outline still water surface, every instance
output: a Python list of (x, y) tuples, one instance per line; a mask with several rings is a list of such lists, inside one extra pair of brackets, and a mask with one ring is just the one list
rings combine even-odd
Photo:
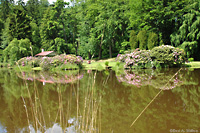
[(191, 70), (187, 69), (143, 70), (139, 70), (130, 72), (126, 71), (122, 73), (111, 71), (67, 71), (58, 73), (36, 72), (15, 72), (11, 70), (0, 70), (0, 132), (18, 133), (19, 132), (64, 132), (77, 133), (81, 132), (114, 133), (155, 133), (184, 132), (200, 132), (200, 69)]

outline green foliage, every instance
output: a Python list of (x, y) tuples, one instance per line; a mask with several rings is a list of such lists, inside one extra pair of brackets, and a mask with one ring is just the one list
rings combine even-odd
[(40, 18), (42, 18), (42, 14), (43, 16), (42, 11), (44, 9), (41, 9), (45, 7), (42, 7), (42, 1), (40, 0), (41, 1), (37, 0), (28, 0), (26, 4), (26, 8), (28, 15), (32, 17), (32, 19), (34, 19), (38, 25), (40, 21)]
[(116, 59), (117, 60), (121, 62), (125, 62), (124, 68), (149, 68), (156, 67), (154, 68), (165, 67), (176, 67), (181, 65), (186, 62), (184, 61), (186, 60), (184, 51), (182, 50), (181, 49), (166, 45), (161, 45), (163, 46), (155, 47), (151, 50), (141, 50), (137, 49), (130, 53), (129, 53), (122, 55), (119, 54)]
[(1, 10), (0, 15), (3, 21), (5, 21), (12, 10), (13, 0), (1, 0), (0, 4), (0, 8)]
[(12, 61), (10, 62), (16, 61), (21, 58), (25, 56), (30, 56), (31, 52), (30, 48), (31, 44), (30, 40), (29, 39), (25, 39), (17, 40), (16, 38), (14, 39), (13, 39), (3, 52), (4, 60), (5, 62), (9, 60)]
[(26, 57), (22, 58), (19, 60), (18, 60), (16, 64), (20, 66), (26, 66), (35, 67), (39, 67), (40, 63), (41, 62), (39, 58), (35, 57), (33, 57), (29, 56), (31, 57)]
[(51, 62), (51, 61), (50, 57), (43, 57), (40, 62), (40, 66), (42, 69), (42, 70), (46, 71), (50, 69), (53, 65)]
[(148, 36), (148, 41), (147, 46), (149, 50), (150, 50), (156, 46), (158, 46), (159, 42), (158, 44), (158, 35), (156, 33), (152, 32), (150, 32)]
[(139, 47), (137, 38), (135, 30), (132, 30), (130, 34), (130, 43), (131, 49), (135, 49)]
[(119, 52), (120, 54), (124, 54), (126, 50), (130, 48), (130, 42), (125, 41), (121, 43), (121, 48)]
[(82, 63), (83, 61), (82, 57), (73, 55), (67, 55), (61, 54), (63, 55), (59, 55), (52, 57), (44, 57), (40, 58), (36, 57), (27, 57), (21, 58), (21, 59), (17, 61), (17, 65), (22, 66), (27, 66), (36, 67), (40, 66), (42, 69), (46, 71), (46, 70), (53, 69), (56, 67), (58, 67), (60, 69), (69, 69), (70, 67), (70, 69), (74, 68), (72, 69), (77, 69), (82, 67)]
[(137, 38), (139, 43), (139, 47), (142, 51), (143, 50), (147, 49), (147, 31), (143, 30), (141, 31), (139, 31), (138, 35), (137, 33)]
[(185, 52), (181, 49), (177, 48), (167, 45), (161, 45), (163, 46), (155, 47), (150, 51), (150, 55), (153, 63), (152, 63), (154, 67), (170, 67), (179, 66), (184, 63), (186, 59), (185, 56)]
[(65, 44), (65, 40), (61, 38), (55, 38), (54, 41), (55, 42), (54, 45), (51, 46), (48, 50), (58, 51), (57, 52), (58, 54), (67, 53), (68, 54), (69, 52), (70, 54), (69, 49), (66, 43)]
[(13, 9), (13, 13), (11, 15), (10, 13), (9, 20), (10, 18), (9, 25), (9, 32), (12, 37), (13, 38), (17, 38), (18, 40), (27, 38), (30, 39), (31, 35), (31, 27), (30, 25), (31, 21), (31, 17), (28, 16), (22, 7), (18, 6), (17, 6)]
[(1, 44), (1, 48), (4, 49), (6, 48), (12, 39), (12, 37), (9, 32), (9, 26), (10, 20), (11, 19), (7, 18), (4, 24), (4, 29), (2, 31), (1, 40), (2, 40)]
[(189, 9), (191, 9), (190, 11), (183, 16), (183, 20), (182, 24), (179, 29), (177, 33), (176, 34), (172, 34), (171, 37), (172, 44), (175, 46), (178, 46), (184, 49), (188, 58), (192, 57), (196, 60), (199, 60), (200, 58), (199, 44), (198, 43), (200, 40), (200, 29), (199, 31), (200, 23), (200, 14), (199, 10), (200, 8), (199, 1), (194, 1), (189, 5)]
[(106, 0), (102, 1), (98, 0), (71, 1), (72, 6), (62, 0), (58, 0), (54, 3), (50, 5), (47, 0), (28, 0), (26, 4), (21, 0), (16, 3), (5, 0), (0, 3), (1, 12), (0, 15), (0, 48), (5, 50), (13, 39), (17, 37), (17, 40), (28, 38), (32, 44), (32, 51), (33, 55), (39, 52), (41, 48), (48, 50), (53, 50), (60, 54), (64, 53), (80, 55), (84, 58), (88, 59), (95, 58), (104, 58), (113, 57), (130, 49), (135, 49), (139, 47), (142, 50), (149, 49), (149, 50), (156, 46), (164, 45), (170, 45), (184, 49), (188, 58), (192, 57), (196, 60), (200, 60), (199, 49), (200, 49), (198, 44), (200, 35), (199, 32), (199, 1), (195, 0), (191, 1), (187, 0), (166, 0), (162, 1), (158, 0)]
[(152, 66), (150, 65), (152, 60), (151, 61), (150, 55), (150, 51), (146, 50), (141, 50), (137, 49), (133, 51), (133, 52), (125, 54), (126, 55), (118, 55), (117, 60), (121, 62), (125, 62), (124, 68), (130, 68), (128, 69), (135, 68), (149, 68)]
[(190, 62), (194, 61), (194, 58), (189, 58), (188, 61)]
[(105, 66), (108, 66), (109, 64), (109, 62), (107, 60), (105, 63)]
[(31, 27), (31, 37), (32, 45), (38, 48), (40, 48), (41, 44), (40, 45), (41, 37), (40, 39), (40, 34), (39, 30), (40, 32), (39, 28), (35, 22), (36, 21), (31, 21), (30, 25)]

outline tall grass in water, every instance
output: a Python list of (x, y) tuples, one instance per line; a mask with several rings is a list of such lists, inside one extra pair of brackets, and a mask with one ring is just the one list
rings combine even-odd
[(84, 95), (83, 109), (77, 112), (81, 112), (79, 114), (79, 116), (83, 116), (82, 117), (80, 121), (81, 122), (80, 125), (81, 126), (78, 131), (81, 132), (101, 132), (101, 99), (102, 97), (100, 93), (100, 96), (95, 85), (96, 81), (96, 74), (97, 72), (93, 73), (95, 74), (91, 73), (90, 72), (89, 78), (86, 89), (84, 90), (83, 97)]
[[(45, 119), (44, 117), (42, 105), (40, 99), (39, 92), (38, 94), (38, 89), (36, 85), (36, 81), (34, 80), (33, 79), (34, 85), (34, 92), (33, 96), (31, 96), (30, 91), (30, 89), (26, 80), (24, 80), (24, 85), (27, 91), (28, 95), (28, 100), (27, 102), (23, 96), (21, 96), (21, 97), (23, 101), (25, 110), (26, 112), (27, 120), (29, 127), (28, 127), (30, 132), (32, 132), (33, 128), (31, 127), (35, 127), (35, 132), (40, 131), (44, 132), (46, 130), (45, 126), (46, 127)], [(28, 112), (29, 109), (32, 112)], [(29, 121), (33, 120), (32, 121), (32, 122)], [(22, 74), (22, 71), (21, 72)]]
[[(98, 89), (96, 85), (96, 72), (94, 73), (90, 72), (88, 76), (87, 82), (78, 80), (76, 83), (70, 83), (66, 85), (59, 83), (55, 85), (52, 84), (55, 90), (57, 95), (57, 99), (53, 101), (57, 105), (55, 111), (55, 115), (53, 114), (51, 109), (47, 109), (47, 106), (53, 106), (44, 104), (49, 104), (50, 100), (44, 103), (44, 98), (40, 92), (41, 90), (46, 88), (41, 88), (37, 85), (37, 81), (33, 77), (33, 88), (31, 88), (26, 80), (24, 80), (24, 85), (26, 88), (28, 94), (28, 98), (21, 97), (24, 104), (24, 107), (26, 114), (29, 132), (55, 132), (55, 125), (60, 131), (65, 132), (101, 132), (101, 102), (102, 96)], [(34, 89), (34, 93), (30, 94), (30, 89)], [(73, 123), (69, 121), (73, 119)], [(75, 103), (73, 102), (75, 98)], [(49, 100), (48, 98), (45, 100)], [(45, 93), (45, 91), (42, 92)]]

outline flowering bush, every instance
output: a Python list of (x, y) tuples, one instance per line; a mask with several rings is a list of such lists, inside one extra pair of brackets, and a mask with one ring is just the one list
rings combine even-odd
[(139, 68), (137, 67), (141, 68), (145, 68), (150, 66), (148, 65), (150, 65), (152, 60), (151, 60), (149, 52), (151, 51), (143, 50), (136, 49), (136, 50), (131, 53), (130, 53), (123, 55), (118, 55), (117, 60), (121, 62), (125, 62), (125, 66), (123, 67), (128, 68)]
[(153, 64), (156, 68), (159, 64), (160, 67), (171, 67), (178, 66), (184, 63), (186, 59), (185, 56), (184, 50), (167, 45), (161, 45), (163, 46), (155, 47), (153, 48), (150, 53), (151, 58), (153, 62)]
[(65, 66), (79, 66), (75, 68), (79, 68), (78, 67), (80, 68), (82, 65), (83, 60), (82, 57), (73, 55), (67, 55), (61, 54), (63, 55), (59, 55), (52, 57), (44, 57), (40, 58), (34, 57), (26, 57), (22, 58), (16, 62), (21, 66), (23, 66), (30, 65), (35, 67), (39, 66), (44, 70), (48, 70), (52, 67), (56, 67), (60, 66), (64, 67)]
[(161, 45), (163, 46), (156, 47), (151, 50), (141, 50), (137, 49), (134, 51), (133, 52), (122, 55), (120, 53), (117, 57), (116, 60), (120, 62), (124, 62), (125, 63), (124, 67), (127, 68), (139, 68), (162, 67), (171, 67), (178, 66), (184, 63), (186, 59), (185, 58), (185, 54), (183, 50), (181, 50), (181, 49), (166, 45)]
[(118, 54), (116, 58), (116, 61), (123, 62), (125, 62), (126, 56), (126, 54)]
[(144, 68), (148, 67), (148, 64), (150, 64), (151, 60), (149, 53), (149, 51), (145, 50), (140, 50), (142, 51), (137, 50), (137, 51), (132, 52), (134, 53), (127, 54), (127, 57), (125, 61), (126, 65), (125, 63), (125, 68), (132, 68), (132, 67), (136, 68), (140, 67), (138, 68)]
[(27, 57), (21, 58), (21, 59), (17, 61), (17, 64), (20, 66), (27, 66), (27, 65), (36, 67), (39, 66), (40, 62), (40, 60), (38, 58), (30, 56), (31, 57)]
[(44, 71), (45, 69), (45, 71), (50, 69), (53, 65), (53, 61), (51, 57), (42, 57), (40, 64), (40, 66)]

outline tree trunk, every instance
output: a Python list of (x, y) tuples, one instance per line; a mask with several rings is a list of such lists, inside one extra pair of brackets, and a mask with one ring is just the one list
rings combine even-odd
[(99, 59), (103, 58), (102, 57), (102, 49), (100, 45), (99, 52)]
[(92, 56), (90, 52), (88, 52), (88, 58), (91, 59), (91, 55)]
[(77, 41), (76, 45), (75, 49), (76, 47), (76, 55), (78, 55), (78, 53), (79, 41)]

